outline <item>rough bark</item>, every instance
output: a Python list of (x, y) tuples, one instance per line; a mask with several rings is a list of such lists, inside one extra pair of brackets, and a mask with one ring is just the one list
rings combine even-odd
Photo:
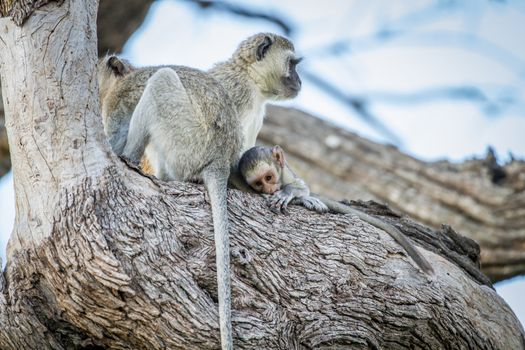
[[(153, 1), (151, 0), (126, 0), (125, 2), (109, 0), (102, 0), (100, 2), (97, 20), (98, 52), (100, 56), (109, 52), (114, 53), (121, 52), (124, 45), (130, 36), (142, 23)], [(10, 157), (7, 136), (5, 128), (4, 110), (0, 92), (0, 177), (7, 173), (11, 167)], [(10, 8), (16, 2), (4, 0), (0, 2), (5, 10), (0, 5), (0, 13), (8, 13)], [(30, 5), (24, 13), (28, 13), (34, 9), (31, 2)]]
[(2, 0), (0, 3), (0, 17), (8, 17), (12, 19), (12, 21), (18, 25), (21, 25), (36, 10), (50, 2), (56, 1), (60, 3), (64, 0), (37, 0), (39, 1), (25, 0), (18, 1), (16, 0)]
[(287, 152), (289, 160), (298, 172), (311, 186), (313, 191), (324, 193), (337, 199), (356, 198), (387, 203), (399, 211), (431, 227), (437, 228), (444, 224), (448, 224), (463, 234), (477, 241), (481, 246), (481, 265), (483, 270), (494, 282), (525, 273), (525, 162), (515, 160), (503, 166), (498, 165), (490, 151), (486, 159), (473, 159), (457, 164), (446, 161), (434, 162), (423, 162), (401, 153), (394, 147), (375, 143), (293, 109), (270, 107), (259, 139), (265, 143), (282, 145)]
[[(60, 7), (53, 3), (36, 12), (19, 28), (7, 19), (0, 20), (0, 66), (14, 174), (17, 214), (13, 236), (9, 243), (7, 269), (0, 277), (0, 341), (1, 349), (217, 349), (218, 331), (212, 224), (209, 205), (201, 185), (159, 182), (138, 172), (114, 157), (104, 137), (99, 116), (95, 70), (95, 2), (68, 0)], [(441, 247), (464, 258), (454, 261), (423, 249), (423, 253), (433, 264), (437, 273), (430, 278), (418, 271), (390, 237), (353, 217), (308, 212), (301, 208), (291, 208), (291, 216), (272, 215), (262, 200), (234, 191), (229, 192), (232, 256), (233, 319), (235, 344), (238, 349), (447, 348), (524, 349), (524, 331), (511, 310), (475, 270), (476, 244), (450, 230), (435, 233), (405, 219), (401, 220), (381, 206), (370, 205), (369, 212), (382, 215), (410, 234), (433, 235), (436, 241), (458, 242)]]

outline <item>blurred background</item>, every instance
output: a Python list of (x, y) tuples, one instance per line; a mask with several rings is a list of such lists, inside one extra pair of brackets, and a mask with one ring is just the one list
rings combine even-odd
[[(525, 320), (525, 280), (525, 243), (524, 192), (525, 118), (525, 2), (497, 0), (359, 1), (326, 0), (321, 2), (299, 0), (277, 1), (117, 1), (101, 0), (99, 20), (99, 53), (120, 52), (135, 65), (181, 64), (208, 70), (215, 62), (227, 59), (241, 40), (257, 32), (275, 32), (292, 38), (299, 54), (305, 58), (298, 69), (304, 83), (299, 98), (281, 105), (304, 111), (327, 122), (320, 126), (312, 119), (288, 118), (287, 109), (273, 109), (262, 138), (269, 143), (296, 141), (283, 146), (296, 161), (301, 174), (318, 190), (325, 190), (323, 181), (333, 186), (327, 190), (351, 199), (372, 199), (388, 203), (397, 210), (431, 226), (447, 223), (460, 232), (481, 242), (484, 271), (496, 284), (497, 291), (511, 306), (523, 324)], [(351, 169), (361, 169), (360, 156), (344, 148), (364, 144), (382, 154), (406, 171), (426, 177), (432, 184), (417, 188), (405, 173), (387, 181), (391, 187), (403, 179), (407, 188), (414, 190), (413, 199), (432, 187), (433, 194), (421, 201), (420, 209), (434, 216), (434, 221), (406, 203), (412, 199), (401, 194), (383, 195), (363, 182), (382, 183), (385, 174), (363, 176)], [(14, 218), (14, 198), (12, 178), (6, 158), (5, 134), (2, 139), (3, 115), (0, 121), (0, 174), (5, 174), (0, 180), (0, 256), (5, 266), (5, 249)], [(302, 132), (303, 127), (311, 131), (312, 141)], [(469, 209), (481, 207), (478, 214), (470, 214)], [(347, 168), (340, 168), (346, 159), (352, 159)], [(370, 161), (367, 166), (374, 169), (381, 166)], [(325, 180), (336, 173), (337, 181)], [(279, 134), (282, 129), (291, 130), (289, 134)], [(388, 186), (378, 186), (388, 191)]]

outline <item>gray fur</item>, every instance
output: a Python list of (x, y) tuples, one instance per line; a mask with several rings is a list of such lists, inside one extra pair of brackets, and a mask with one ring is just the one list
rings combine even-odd
[[(259, 33), (248, 38), (241, 43), (230, 59), (216, 65), (208, 72), (223, 85), (230, 95), (238, 112), (244, 137), (242, 150), (243, 152), (255, 145), (256, 138), (263, 124), (264, 108), (267, 101), (272, 100), (285, 100), (293, 98), (298, 94), (301, 84), (300, 79), (297, 75), (296, 89), (291, 89), (282, 80), (291, 76), (290, 67), (290, 61), (296, 59), (294, 46), (287, 38), (271, 33)], [(265, 45), (269, 39), (272, 44), (262, 60), (257, 61), (257, 48), (261, 45)], [(295, 72), (295, 65), (292, 71)]]
[(219, 83), (205, 73), (196, 70), (192, 73), (194, 82), (199, 80), (200, 84), (189, 84), (185, 86), (182, 79), (176, 71), (170, 68), (162, 68), (151, 77), (140, 101), (137, 105), (130, 123), (127, 143), (123, 155), (138, 164), (147, 144), (149, 151), (161, 155), (163, 171), (168, 173), (160, 179), (186, 181), (201, 179), (200, 174), (204, 167), (219, 160), (223, 161), (221, 167), (236, 164), (242, 138), (236, 118), (236, 114), (228, 95)]
[[(132, 70), (126, 75), (119, 77), (111, 76), (111, 71), (108, 72), (105, 63), (109, 58), (104, 58), (98, 64), (101, 107), (105, 130), (108, 139), (114, 151), (117, 155), (121, 155), (128, 135), (127, 131), (134, 111), (143, 93), (149, 78), (158, 70), (164, 68), (170, 68), (175, 71), (178, 78), (187, 91), (190, 100), (195, 101), (205, 101), (216, 96), (208, 96), (209, 92), (205, 85), (211, 83), (217, 86), (218, 82), (204, 72), (199, 70), (183, 66), (174, 66), (148, 67)], [(233, 107), (228, 107), (230, 111)], [(205, 104), (209, 106), (210, 102)], [(224, 93), (224, 89), (220, 90)]]
[[(301, 84), (299, 77), (295, 80), (296, 85), (294, 89), (282, 81), (293, 75), (290, 69), (290, 61), (295, 60), (294, 46), (287, 38), (271, 33), (259, 33), (244, 40), (228, 60), (217, 64), (207, 72), (209, 76), (218, 81), (229, 95), (237, 114), (237, 121), (240, 125), (243, 135), (243, 139), (240, 156), (242, 152), (255, 145), (255, 141), (263, 122), (265, 103), (270, 100), (284, 100), (293, 98), (298, 94)], [(122, 153), (126, 131), (133, 112), (144, 90), (147, 81), (159, 68), (168, 67), (176, 71), (183, 85), (187, 88), (191, 85), (201, 84), (199, 77), (202, 72), (185, 66), (164, 66), (135, 68), (126, 61), (111, 55), (101, 59), (98, 66), (101, 107), (105, 131), (112, 148), (118, 155)], [(263, 60), (257, 61), (257, 47), (269, 39), (272, 43)], [(200, 101), (208, 96), (200, 93), (189, 97)], [(118, 72), (125, 71), (124, 75), (116, 74), (114, 66), (120, 63)]]

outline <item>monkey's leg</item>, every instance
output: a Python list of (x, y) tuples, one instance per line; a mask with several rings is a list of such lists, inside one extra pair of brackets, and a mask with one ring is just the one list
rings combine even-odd
[(149, 142), (149, 127), (156, 116), (156, 104), (151, 103), (152, 97), (151, 87), (149, 83), (137, 105), (130, 121), (126, 144), (123, 153), (123, 155), (127, 158), (134, 164), (138, 165), (147, 145)]
[(152, 144), (149, 144), (145, 150), (145, 157), (143, 157), (143, 161), (145, 159), (148, 161), (149, 165), (148, 169), (142, 168), (147, 173), (152, 174), (157, 178), (165, 181), (174, 180), (173, 178), (169, 176), (165, 159), (161, 159), (159, 156), (159, 152), (155, 150)]

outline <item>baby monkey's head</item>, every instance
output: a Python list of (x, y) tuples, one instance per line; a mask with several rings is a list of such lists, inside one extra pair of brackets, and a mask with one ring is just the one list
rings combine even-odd
[(284, 153), (281, 147), (277, 145), (272, 147), (255, 146), (244, 153), (239, 163), (239, 170), (246, 183), (254, 190), (260, 193), (272, 194), (281, 189), (281, 180), (282, 171), (285, 165)]

